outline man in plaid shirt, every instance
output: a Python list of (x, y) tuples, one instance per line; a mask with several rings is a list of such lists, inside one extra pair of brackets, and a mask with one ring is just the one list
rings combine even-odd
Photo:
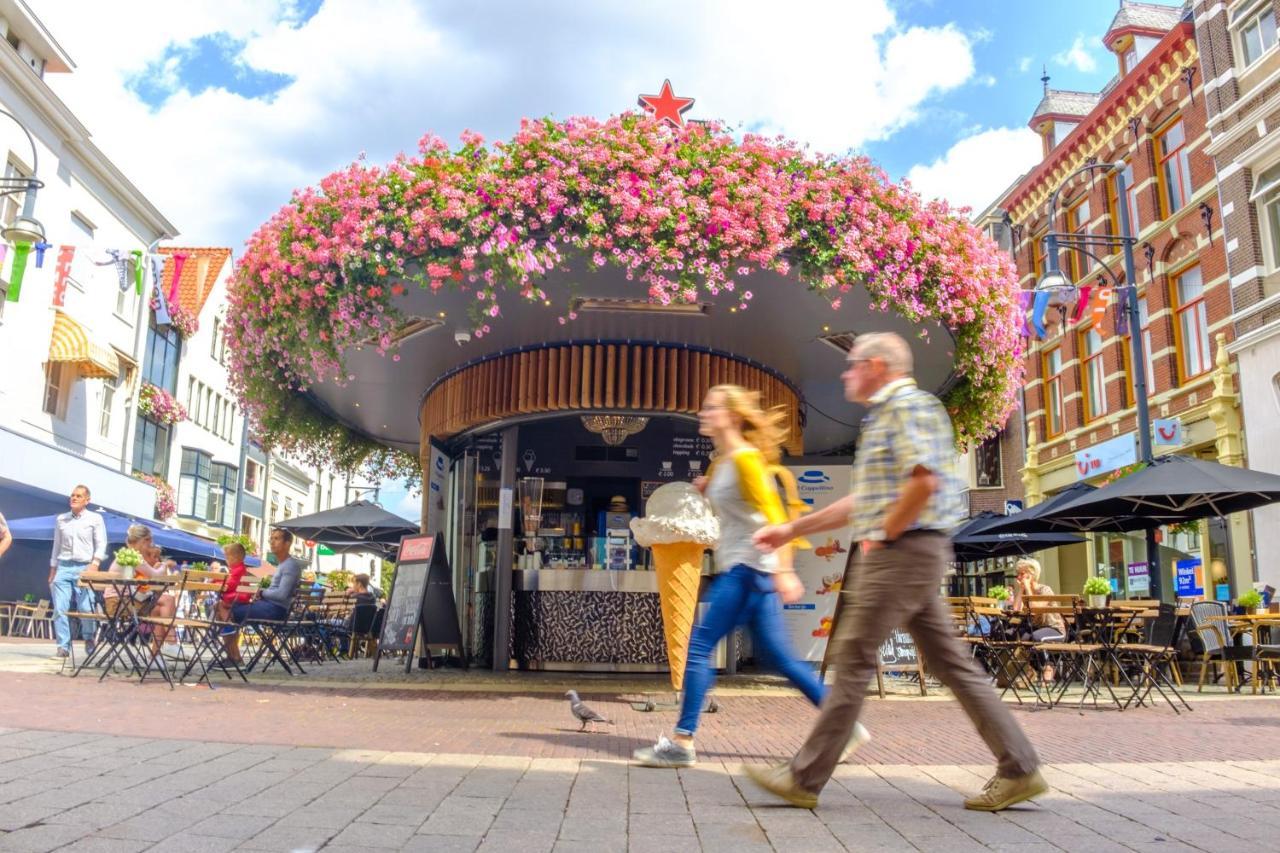
[(953, 552), (948, 533), (964, 515), (955, 467), (954, 433), (947, 413), (936, 397), (918, 388), (911, 377), (912, 359), (909, 345), (897, 334), (881, 333), (858, 336), (842, 375), (847, 399), (869, 407), (861, 428), (854, 464), (854, 484), (851, 494), (820, 511), (791, 522), (764, 527), (753, 537), (760, 547), (779, 547), (797, 537), (840, 527), (853, 518), (852, 541), (860, 543), (851, 589), (842, 590), (844, 613), (831, 640), (836, 679), (812, 731), (793, 760), (778, 767), (747, 767), (747, 772), (759, 785), (795, 805), (812, 809), (848, 743), (877, 663), (880, 646), (896, 627), (909, 630), (930, 669), (954, 694), (998, 761), (997, 773), (980, 794), (965, 801), (966, 808), (995, 812), (1047, 792), (1036, 751), (954, 633), (951, 617), (937, 593)]

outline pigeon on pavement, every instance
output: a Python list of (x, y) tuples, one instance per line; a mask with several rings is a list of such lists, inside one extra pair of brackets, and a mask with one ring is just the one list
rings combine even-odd
[(570, 708), (572, 713), (581, 723), (580, 731), (585, 730), (588, 724), (592, 724), (592, 731), (594, 731), (594, 723), (599, 722), (612, 725), (611, 721), (589, 707), (581, 701), (576, 691), (570, 690), (564, 695), (570, 699)]

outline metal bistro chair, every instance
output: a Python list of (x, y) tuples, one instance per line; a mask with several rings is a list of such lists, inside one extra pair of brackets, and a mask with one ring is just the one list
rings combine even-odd
[(1130, 704), (1144, 705), (1152, 690), (1159, 693), (1176, 713), (1181, 713), (1169, 694), (1177, 698), (1188, 711), (1193, 710), (1178, 691), (1170, 675), (1177, 667), (1176, 648), (1177, 609), (1173, 604), (1160, 603), (1157, 609), (1143, 611), (1145, 621), (1140, 642), (1121, 642), (1116, 648), (1118, 658), (1136, 677), (1136, 688), (1125, 704), (1126, 709)]
[(35, 604), (20, 602), (15, 604), (10, 636), (19, 636), (19, 624), (25, 624), (25, 632), (21, 635), (33, 638), (52, 638), (52, 620), (53, 616), (49, 599), (41, 599)]

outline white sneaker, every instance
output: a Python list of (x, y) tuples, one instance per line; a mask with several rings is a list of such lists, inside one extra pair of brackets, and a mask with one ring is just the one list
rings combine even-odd
[(851, 757), (859, 748), (867, 743), (871, 740), (871, 736), (868, 730), (859, 722), (855, 722), (852, 734), (839, 760), (842, 763)]

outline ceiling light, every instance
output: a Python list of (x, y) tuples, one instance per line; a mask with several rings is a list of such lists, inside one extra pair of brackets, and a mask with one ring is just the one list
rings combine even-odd
[(584, 415), (581, 419), (584, 427), (589, 431), (600, 435), (606, 444), (614, 446), (619, 445), (629, 437), (642, 431), (647, 425), (649, 418), (642, 416), (608, 415)]

